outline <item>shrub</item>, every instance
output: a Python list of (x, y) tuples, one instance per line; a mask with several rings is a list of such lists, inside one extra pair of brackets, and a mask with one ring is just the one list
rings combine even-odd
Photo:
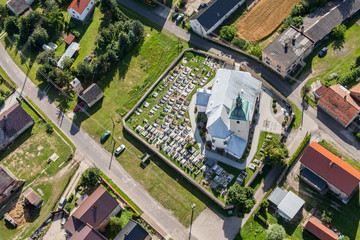
[(275, 98), (273, 98), (273, 103), (276, 103), (277, 101), (277, 99)]
[(356, 134), (356, 138), (360, 143), (360, 133), (358, 133)]
[(269, 206), (269, 202), (267, 200), (263, 200), (260, 205), (262, 209), (263, 208), (267, 208)]
[(277, 108), (273, 109), (274, 113), (277, 113), (277, 109), (275, 109)]
[(46, 126), (46, 131), (48, 134), (52, 134), (54, 131), (53, 126), (52, 128), (51, 124), (47, 123)]
[(191, 52), (185, 52), (184, 57), (185, 57), (189, 60), (191, 60), (194, 56), (195, 55)]
[(228, 26), (223, 26), (221, 30), (220, 31), (220, 38), (230, 42), (233, 40), (236, 35), (237, 31), (235, 27), (235, 25), (230, 25)]
[(273, 103), (272, 106), (274, 108), (276, 108), (276, 103)]
[(251, 46), (250, 51), (249, 49), (249, 53), (259, 58), (260, 59), (262, 59), (262, 49), (260, 45), (258, 44)]
[(261, 212), (257, 212), (256, 218), (261, 221), (262, 225), (266, 226), (264, 227), (267, 228), (268, 228), (269, 225), (267, 221), (260, 213)]
[(247, 50), (249, 49), (250, 45), (250, 43), (248, 41), (241, 38), (234, 38), (231, 42), (232, 44), (241, 49), (246, 51)]
[(346, 26), (342, 24), (336, 26), (335, 27), (332, 32), (333, 35), (335, 39), (340, 40), (344, 39), (345, 34), (346, 30)]
[(286, 122), (284, 120), (282, 123), (283, 128), (286, 124)]
[(70, 33), (74, 35), (76, 38), (79, 38), (81, 34), (80, 33), (79, 31), (75, 29), (71, 29)]
[(321, 220), (326, 223), (331, 223), (333, 218), (333, 213), (330, 211), (323, 211), (323, 212), (321, 216)]
[(282, 240), (284, 239), (286, 234), (285, 230), (282, 226), (278, 224), (275, 224), (271, 226), (267, 233), (268, 239), (269, 240)]
[(297, 160), (297, 158), (301, 152), (305, 147), (310, 140), (310, 135), (307, 135), (303, 140), (299, 146), (291, 157), (289, 161), (288, 160), (288, 165), (291, 166), (295, 160), (296, 158)]
[(117, 217), (116, 218), (115, 216), (110, 218), (109, 227), (112, 232), (117, 233), (121, 231), (123, 223), (121, 218)]

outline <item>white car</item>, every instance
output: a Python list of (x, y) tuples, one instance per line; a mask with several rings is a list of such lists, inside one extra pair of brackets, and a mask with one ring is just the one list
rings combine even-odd
[(125, 146), (126, 145), (122, 144), (115, 150), (115, 154), (117, 155), (121, 153), (121, 152), (125, 150)]

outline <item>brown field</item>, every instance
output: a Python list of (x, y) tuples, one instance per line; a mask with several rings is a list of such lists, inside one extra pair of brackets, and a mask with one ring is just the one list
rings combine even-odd
[(241, 20), (236, 23), (237, 32), (238, 36), (242, 38), (252, 42), (257, 41), (263, 39), (269, 35), (280, 26), (283, 21), (290, 13), (292, 8), (299, 0), (262, 0), (254, 6)]

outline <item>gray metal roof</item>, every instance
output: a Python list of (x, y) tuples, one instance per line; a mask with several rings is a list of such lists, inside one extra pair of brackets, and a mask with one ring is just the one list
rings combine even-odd
[(206, 107), (208, 103), (208, 101), (211, 95), (211, 92), (205, 89), (198, 89), (196, 95), (196, 105), (198, 106), (202, 106)]
[[(342, 23), (346, 19), (353, 15), (357, 11), (359, 10), (360, 6), (360, 0), (345, 0), (343, 1), (339, 1), (335, 6), (331, 8), (319, 19), (311, 26), (305, 30), (305, 34), (309, 36), (315, 43), (322, 39), (331, 32), (334, 27)], [(319, 11), (315, 11), (314, 14), (315, 15), (323, 10), (319, 9)]]
[(72, 42), (60, 59), (57, 64), (58, 67), (63, 68), (63, 61), (65, 57), (67, 57), (72, 58), (73, 56), (80, 46), (79, 43), (73, 42)]
[(16, 15), (20, 15), (21, 14), (31, 6), (24, 0), (9, 0), (6, 4), (13, 10)]
[(237, 156), (241, 157), (243, 154), (245, 150), (247, 143), (248, 142), (244, 140), (235, 135), (232, 135), (228, 141), (226, 148), (226, 150)]
[(118, 234), (114, 239), (115, 240), (149, 240), (151, 239), (151, 235), (140, 225), (132, 219), (130, 219), (128, 223), (125, 226)]
[[(309, 49), (313, 46), (313, 42), (308, 37), (301, 33), (301, 31), (292, 26), (290, 26), (263, 51), (277, 61), (276, 62), (286, 69), (292, 65), (295, 61)], [(286, 42), (288, 45), (287, 51), (285, 51), (285, 46)], [(293, 45), (293, 38), (295, 38), (295, 41)]]
[(270, 196), (268, 199), (268, 201), (272, 203), (276, 206), (278, 206), (282, 200), (283, 200), (286, 195), (286, 192), (280, 188), (278, 186)]
[(86, 102), (89, 107), (93, 106), (96, 102), (100, 100), (104, 95), (101, 89), (94, 83), (93, 83), (80, 95), (79, 96), (82, 100)]
[(222, 18), (233, 8), (242, 1), (240, 0), (216, 0), (210, 2), (208, 7), (199, 11), (192, 19), (197, 19), (202, 26), (206, 29), (208, 30), (209, 29), (213, 26)]
[(302, 207), (304, 204), (306, 202), (291, 191), (289, 191), (283, 199), (278, 206), (278, 210), (285, 214), (287, 216), (292, 220), (297, 213)]

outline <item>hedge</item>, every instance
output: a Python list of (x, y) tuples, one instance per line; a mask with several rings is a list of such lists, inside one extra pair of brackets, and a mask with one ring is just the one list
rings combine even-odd
[(297, 158), (302, 151), (309, 141), (310, 139), (310, 135), (307, 134), (297, 149), (291, 157), (289, 161), (288, 160), (288, 164), (290, 167)]

